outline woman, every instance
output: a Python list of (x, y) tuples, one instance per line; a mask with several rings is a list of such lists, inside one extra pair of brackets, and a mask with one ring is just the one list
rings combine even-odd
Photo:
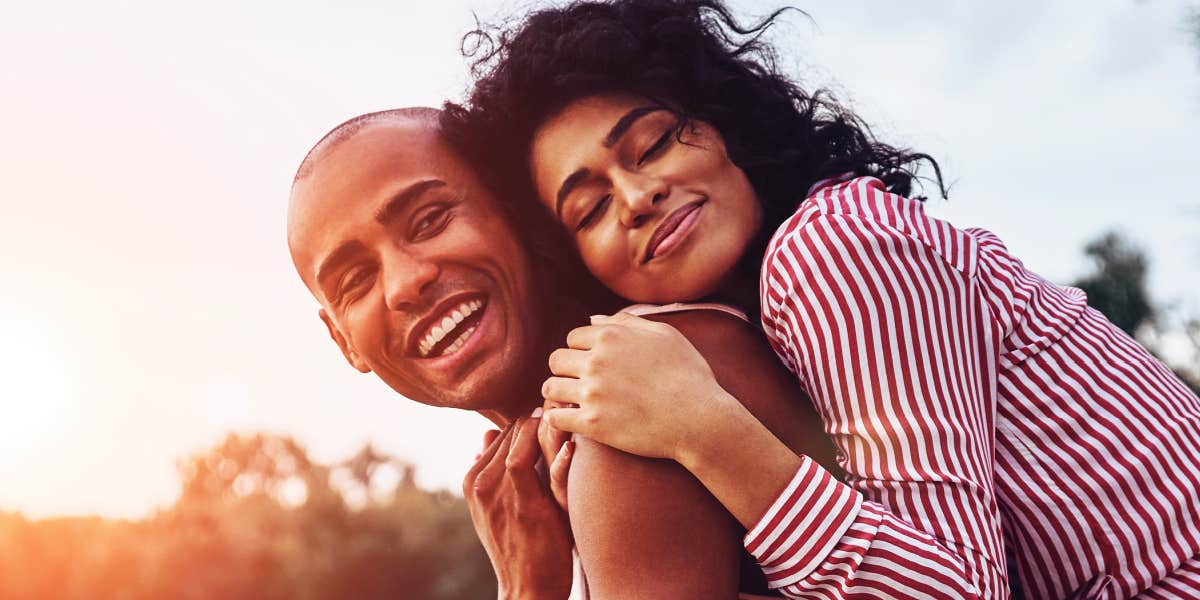
[[(746, 541), (775, 585), (789, 595), (1005, 597), (1009, 589), (1003, 548), (1011, 548), (1029, 593), (1041, 597), (1194, 596), (1200, 584), (1200, 480), (1197, 476), (1200, 404), (1168, 371), (1069, 290), (1061, 290), (1024, 269), (994, 236), (981, 230), (959, 230), (926, 216), (911, 199), (911, 164), (922, 156), (877, 143), (855, 117), (820, 96), (809, 96), (773, 69), (768, 48), (731, 41), (735, 34), (757, 34), (771, 22), (740, 30), (718, 2), (624, 2), (541, 11), (502, 41), (464, 119), (485, 136), (493, 164), (527, 176), (536, 195), (564, 227), (591, 271), (615, 292), (633, 301), (668, 302), (715, 298), (757, 308), (746, 282), (762, 277), (761, 315), (770, 343), (812, 398), (839, 449), (849, 486), (838, 483), (808, 458), (757, 441), (769, 434), (748, 428), (731, 391), (720, 388), (685, 341), (660, 326), (625, 317), (576, 331), (550, 362), (555, 376), (543, 388), (552, 407), (548, 421), (631, 452), (675, 459), (696, 475), (751, 532)], [(767, 464), (779, 498), (762, 500), (759, 460)]]

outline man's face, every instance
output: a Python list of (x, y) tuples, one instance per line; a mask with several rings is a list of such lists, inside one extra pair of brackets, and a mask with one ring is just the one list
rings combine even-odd
[(363, 372), (372, 371), (399, 393), (425, 404), (516, 414), (532, 400), (512, 397), (529, 386), (523, 381), (531, 364), (544, 364), (544, 357), (535, 357), (539, 308), (533, 295), (530, 259), (494, 200), (459, 156), (439, 136), (434, 127), (422, 121), (384, 120), (373, 122), (316, 158), (312, 171), (294, 186), (289, 214), (289, 243), (298, 272), (323, 306), (320, 315), (351, 364)]

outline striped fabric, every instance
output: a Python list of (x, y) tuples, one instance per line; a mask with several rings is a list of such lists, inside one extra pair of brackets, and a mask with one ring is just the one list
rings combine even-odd
[(1027, 598), (1200, 598), (1200, 400), (1146, 351), (1088, 306), (1080, 290), (1059, 288), (1024, 269), (993, 234), (979, 229), (961, 230), (925, 215), (921, 203), (887, 193), (879, 179), (860, 178), (820, 188), (776, 233), (766, 254), (761, 283), (764, 328), (771, 344), (810, 395), (837, 447), (847, 483), (839, 483), (807, 458), (791, 483), (744, 540), (774, 586), (792, 598), (1006, 598), (1009, 594), (1005, 549), (1008, 544)]

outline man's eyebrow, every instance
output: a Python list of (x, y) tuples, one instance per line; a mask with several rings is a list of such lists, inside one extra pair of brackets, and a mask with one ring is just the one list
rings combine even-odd
[(562, 206), (566, 198), (590, 173), (587, 169), (582, 168), (575, 171), (564, 180), (556, 195), (555, 213), (559, 220), (562, 221)]
[(319, 287), (325, 278), (363, 249), (362, 244), (356, 241), (347, 241), (339, 246), (323, 260), (317, 271), (316, 279)]
[(445, 186), (446, 182), (439, 179), (427, 179), (409, 185), (396, 194), (375, 212), (375, 220), (383, 225), (389, 225), (404, 209), (410, 202), (431, 189)]
[(660, 105), (648, 105), (635, 108), (629, 111), (617, 120), (604, 139), (602, 143), (605, 148), (612, 148), (616, 143), (629, 129), (636, 121), (646, 115), (666, 109)]

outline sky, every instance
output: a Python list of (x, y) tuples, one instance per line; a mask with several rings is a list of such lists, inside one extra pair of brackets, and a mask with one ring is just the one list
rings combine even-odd
[[(326, 130), (357, 113), (461, 98), (470, 82), (458, 39), (475, 23), (519, 14), (534, 3), (452, 0), (428, 3), (385, 1), (179, 2), (129, 1), (21, 3), (4, 9), (0, 24), (0, 437), (0, 508), (39, 517), (78, 513), (135, 519), (174, 501), (178, 490), (175, 460), (217, 443), (228, 431), (292, 434), (320, 461), (344, 459), (365, 442), (417, 464), (418, 483), (456, 490), (489, 425), (475, 414), (423, 407), (347, 366), (316, 316), (317, 306), (293, 271), (283, 234), (288, 187), (301, 157)], [(1063, 284), (1088, 271), (1081, 249), (1088, 240), (1115, 227), (1144, 246), (1151, 258), (1150, 291), (1157, 300), (1200, 308), (1200, 107), (1200, 50), (1184, 30), (1191, 1), (1141, 0), (892, 3), (801, 3), (811, 18), (793, 13), (771, 33), (786, 69), (808, 87), (827, 86), (872, 124), (883, 140), (923, 150), (938, 158), (953, 185), (949, 200), (931, 199), (929, 211), (956, 224), (992, 229), (1034, 270)], [(733, 2), (735, 13), (749, 17), (768, 13), (776, 2)]]

